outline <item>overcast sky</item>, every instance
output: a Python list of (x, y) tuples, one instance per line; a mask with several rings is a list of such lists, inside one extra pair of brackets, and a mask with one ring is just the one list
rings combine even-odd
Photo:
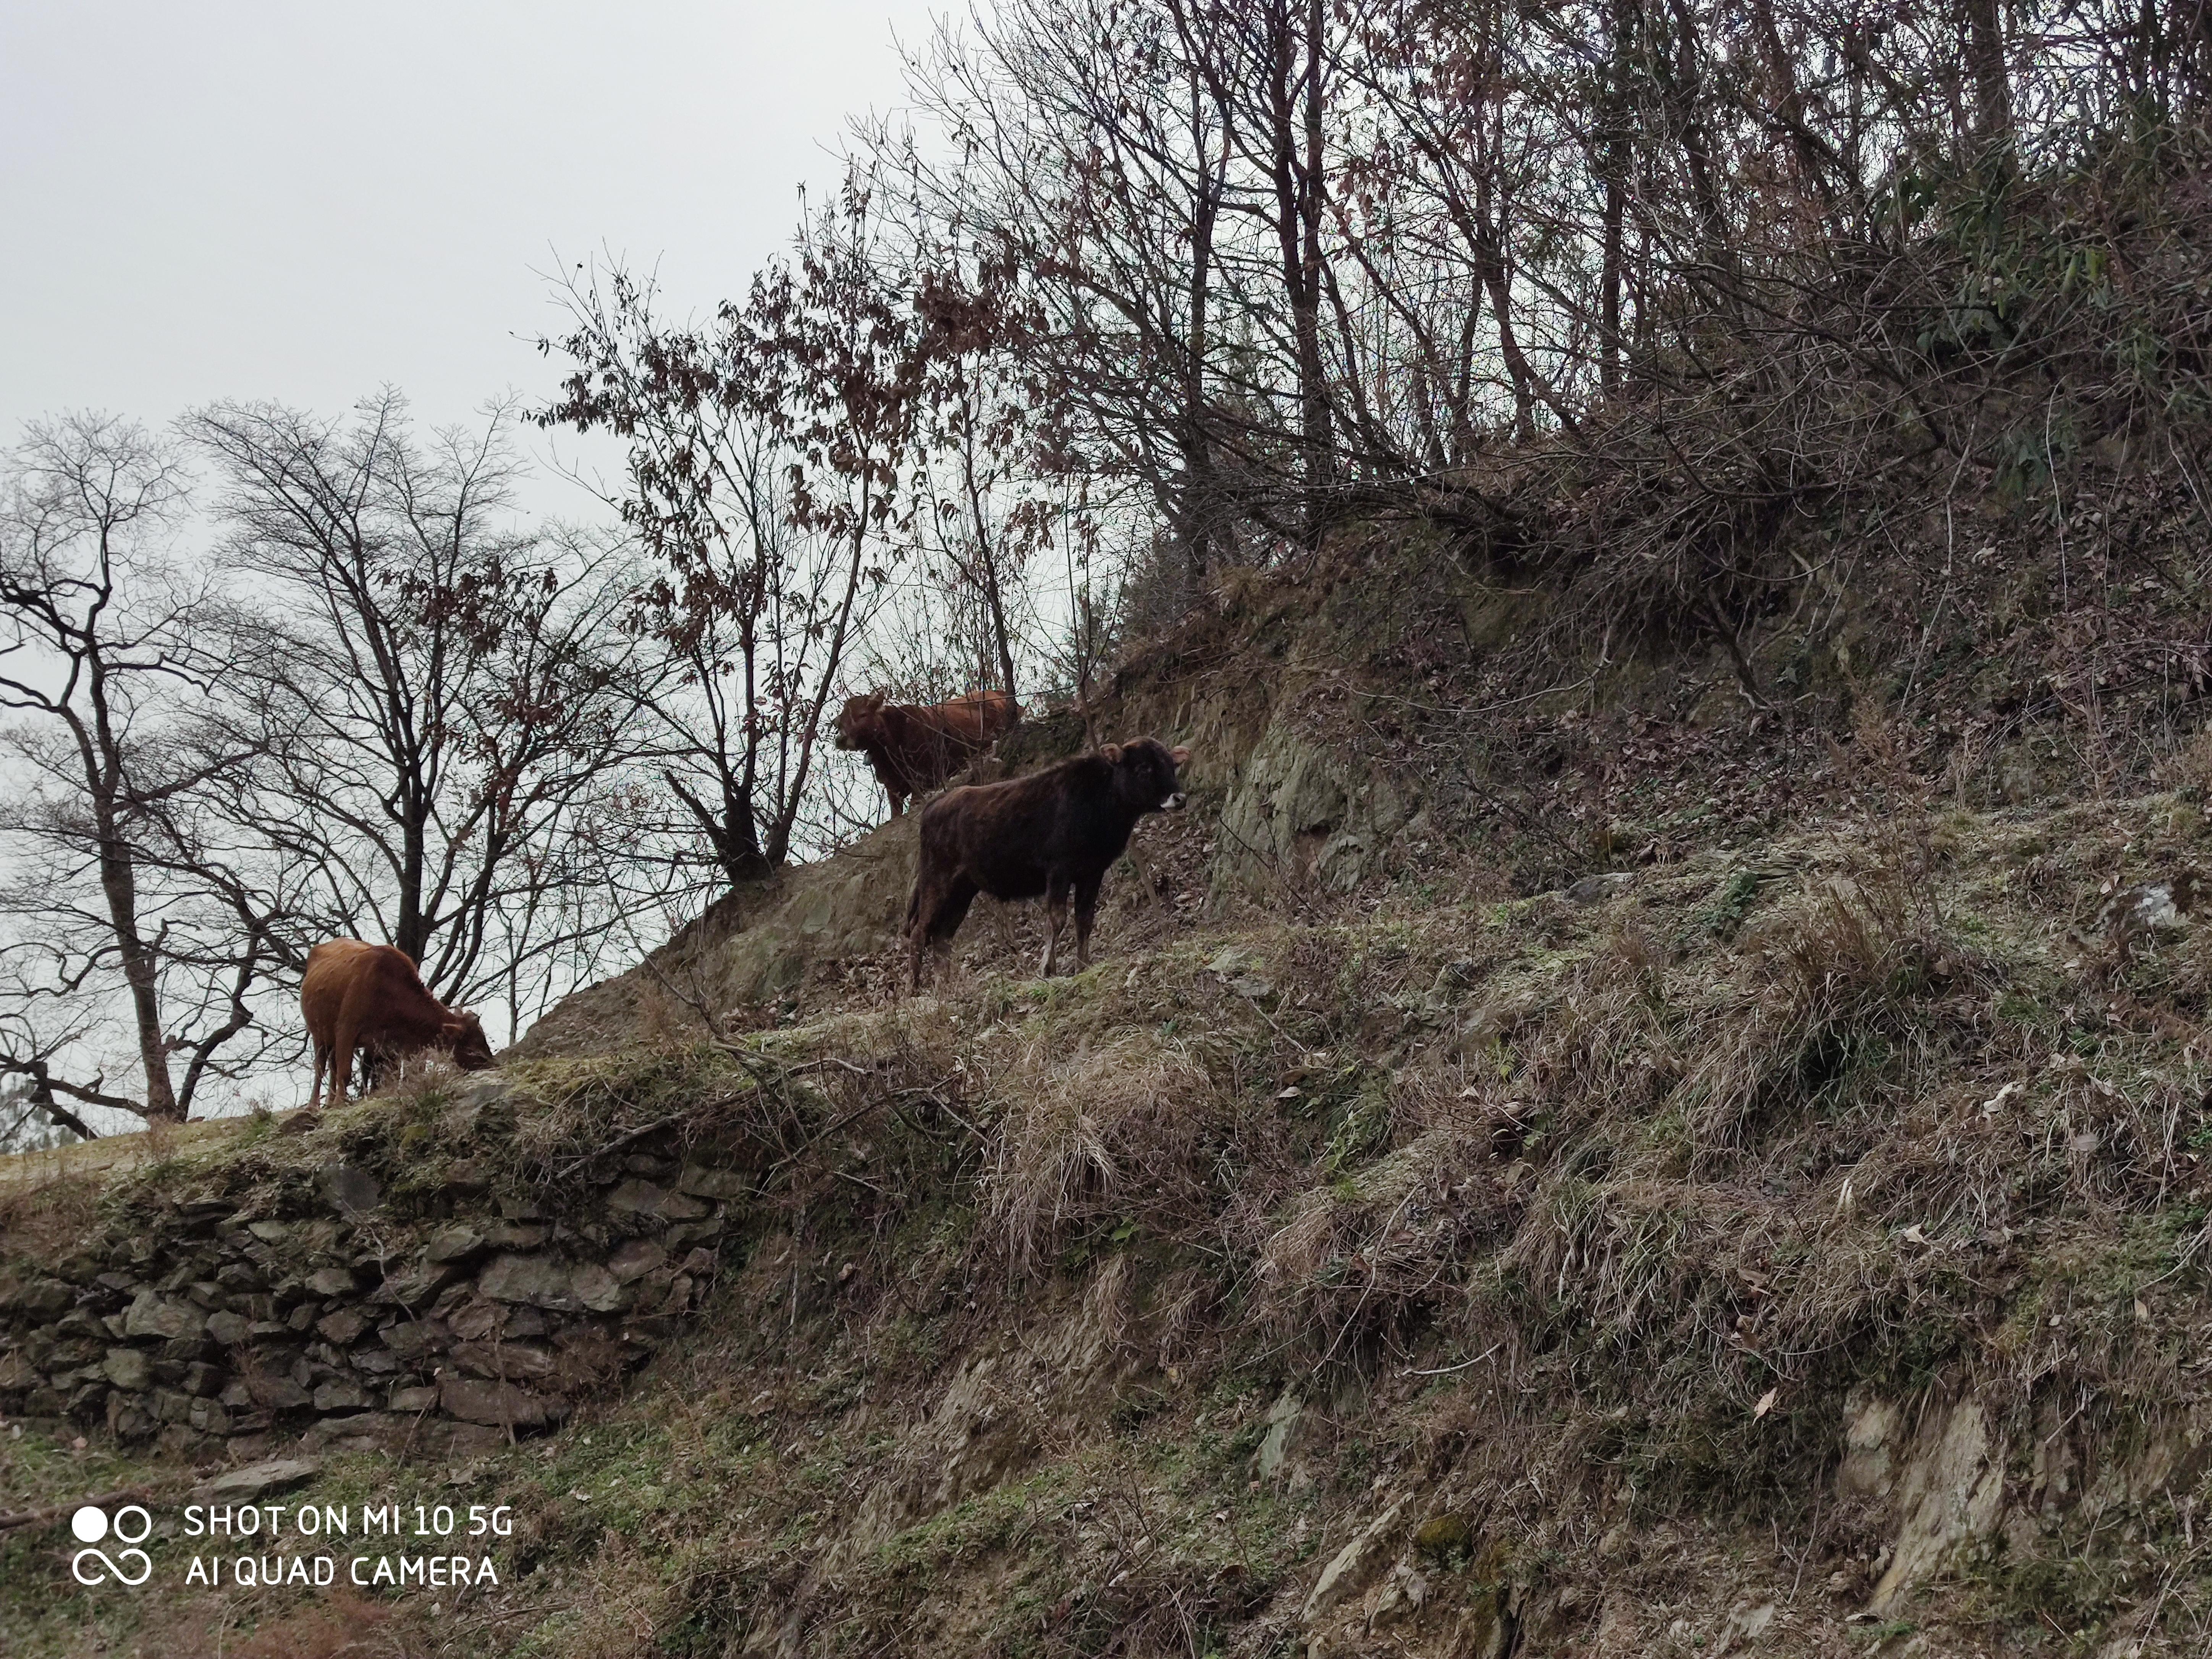
[[(918, 44), (930, 26), (932, 0), (474, 0), (208, 3), (192, 0), (3, 0), (0, 21), (0, 441), (13, 441), (22, 420), (65, 407), (98, 407), (159, 422), (211, 398), (270, 398), (334, 413), (387, 381), (404, 388), (425, 421), (460, 420), (507, 388), (542, 397), (553, 378), (529, 341), (557, 325), (545, 273), (606, 251), (659, 271), (673, 311), (732, 295), (793, 228), (798, 184), (835, 178), (834, 146), (851, 113), (897, 106), (902, 94), (893, 36)], [(533, 493), (538, 504), (582, 512), (587, 504)]]

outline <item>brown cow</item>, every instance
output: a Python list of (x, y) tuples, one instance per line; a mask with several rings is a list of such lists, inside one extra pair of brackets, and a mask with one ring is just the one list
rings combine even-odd
[(301, 1009), (315, 1054), (309, 1111), (321, 1104), (325, 1067), (329, 1067), (331, 1103), (345, 1102), (356, 1051), (363, 1056), (365, 1072), (377, 1063), (433, 1048), (446, 1050), (465, 1071), (492, 1066), (492, 1054), (479, 1019), (473, 1012), (449, 1009), (429, 994), (412, 959), (395, 947), (335, 939), (317, 945), (309, 954), (301, 990)]
[(1010, 691), (994, 690), (971, 692), (939, 704), (926, 706), (890, 704), (884, 691), (849, 698), (836, 720), (836, 748), (866, 752), (890, 800), (891, 818), (901, 817), (906, 799), (939, 787), (1020, 719), (1020, 708)]
[(1005, 900), (1044, 896), (1050, 930), (1042, 969), (1048, 978), (1054, 970), (1059, 936), (1072, 892), (1075, 908), (1078, 971), (1087, 965), (1089, 939), (1103, 875), (1126, 848), (1138, 819), (1150, 812), (1180, 811), (1187, 802), (1176, 773), (1190, 752), (1146, 738), (1124, 744), (1111, 744), (1027, 777), (951, 790), (921, 812), (916, 881), (907, 918), (911, 990), (920, 991), (923, 951), (948, 946), (978, 891)]

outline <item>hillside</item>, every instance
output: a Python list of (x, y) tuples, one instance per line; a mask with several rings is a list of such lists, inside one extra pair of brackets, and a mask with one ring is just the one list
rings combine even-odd
[[(2192, 915), (2205, 847), (2202, 600), (2155, 558), (2059, 568), (2046, 533), (1992, 505), (1971, 525), (1920, 514), (1880, 553), (1856, 523), (1812, 520), (1782, 542), (1826, 580), (1724, 648), (1589, 638), (1566, 586), (1389, 525), (1231, 588), (1218, 606), (1130, 653), (1090, 721), (1099, 737), (1150, 732), (1192, 747), (1193, 811), (1147, 823), (1110, 883), (1090, 972), (1036, 981), (1037, 918), (978, 906), (939, 995), (896, 998), (911, 821), (728, 900), (630, 974), (572, 998), (515, 1047), (493, 1085), (434, 1074), (307, 1127), (265, 1118), (128, 1156), (53, 1155), (0, 1182), (0, 1601), (11, 1654), (1356, 1655), (2202, 1653), (2212, 1617), (2208, 1284), (2207, 933)], [(179, 1505), (217, 1470), (305, 1456), (263, 1502), (510, 1505), (495, 1585), (449, 1592), (185, 1586)], [(71, 1585), (68, 1508), (130, 1487), (158, 1514), (159, 1599)], [(1016, 769), (1081, 746), (1083, 720), (1063, 713), (1017, 732), (996, 763)]]

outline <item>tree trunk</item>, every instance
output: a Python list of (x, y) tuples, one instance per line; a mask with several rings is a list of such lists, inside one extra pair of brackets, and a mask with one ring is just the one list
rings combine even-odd
[(1613, 0), (1612, 51), (1600, 138), (1600, 167), (1604, 192), (1602, 213), (1600, 340), (1600, 378), (1601, 392), (1609, 398), (1618, 395), (1622, 385), (1622, 294), (1625, 279), (1624, 234), (1631, 142), (1628, 120), (1628, 89), (1637, 16), (1636, 0)]
[(1703, 120), (1703, 90), (1697, 58), (1697, 35), (1685, 0), (1670, 0), (1675, 27), (1675, 61), (1673, 89), (1676, 125), (1700, 228), (1704, 258), (1718, 270), (1729, 264), (1727, 223), (1714, 174), (1710, 135)]
[(1977, 151), (1985, 155), (2008, 154), (2012, 125), (2011, 103), (1999, 0), (1964, 0), (1968, 67), (1975, 97), (1975, 125), (1972, 138)]
[(96, 656), (88, 674), (92, 729), (88, 734), (75, 720), (94, 819), (99, 877), (129, 994), (145, 1084), (144, 1115), (151, 1121), (182, 1121), (169, 1071), (168, 1047), (161, 1014), (158, 962), (140, 931), (136, 871), (131, 845), (121, 822), (126, 775), (122, 747), (111, 719), (106, 674)]
[(1211, 265), (1219, 198), (1227, 166), (1230, 134), (1224, 122), (1222, 170), (1217, 174), (1205, 154), (1200, 85), (1194, 74), (1191, 90), (1191, 129), (1200, 163), (1193, 221), (1179, 440), (1182, 474), (1178, 507), (1179, 529), (1183, 544), (1188, 602), (1194, 605), (1206, 590), (1212, 562), (1212, 515), (1215, 510), (1212, 457), (1208, 438), (1205, 375), (1209, 343)]
[(145, 1115), (152, 1121), (181, 1121), (182, 1115), (171, 1083), (166, 1038), (160, 1012), (157, 964), (139, 929), (135, 872), (128, 844), (116, 824), (112, 799), (96, 803), (100, 877), (131, 1005), (140, 1056), (145, 1077)]
[(1298, 65), (1297, 31), (1286, 0), (1278, 0), (1270, 15), (1272, 58), (1269, 89), (1270, 161), (1282, 283), (1291, 318), (1298, 410), (1302, 536), (1309, 547), (1318, 545), (1322, 500), (1329, 478), (1329, 427), (1321, 365), (1319, 267), (1320, 139), (1318, 0), (1309, 0), (1304, 12), (1310, 28), (1304, 67)]
[(1331, 411), (1321, 349), (1320, 310), (1322, 279), (1322, 220), (1325, 195), (1323, 131), (1322, 40), (1324, 16), (1322, 0), (1308, 0), (1306, 13), (1306, 60), (1304, 69), (1304, 159), (1300, 199), (1302, 240), (1298, 292), (1297, 341), (1302, 407), (1302, 437), (1309, 472), (1307, 533), (1310, 544), (1317, 546), (1328, 512), (1326, 493), (1334, 482)]

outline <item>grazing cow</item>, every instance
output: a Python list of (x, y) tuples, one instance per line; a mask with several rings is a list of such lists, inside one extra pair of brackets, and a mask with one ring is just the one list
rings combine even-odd
[(979, 890), (1003, 900), (1045, 896), (1049, 931), (1042, 970), (1048, 978), (1054, 970), (1059, 936), (1071, 894), (1074, 901), (1078, 970), (1088, 964), (1088, 942), (1104, 872), (1124, 852), (1138, 819), (1151, 812), (1182, 810), (1187, 801), (1176, 773), (1189, 752), (1149, 738), (1111, 744), (1026, 777), (951, 790), (921, 812), (916, 880), (907, 917), (911, 990), (920, 991), (923, 951), (948, 946)]
[(331, 1103), (343, 1103), (349, 1086), (354, 1056), (360, 1052), (367, 1072), (380, 1062), (433, 1048), (446, 1050), (464, 1070), (485, 1069), (494, 1062), (479, 1018), (471, 1012), (449, 1009), (429, 994), (412, 959), (395, 947), (336, 939), (316, 945), (309, 955), (301, 986), (301, 1006), (314, 1052), (314, 1078), (308, 1109), (320, 1105), (325, 1066), (329, 1071)]
[(941, 785), (1020, 719), (1019, 707), (1010, 691), (983, 690), (931, 706), (889, 704), (883, 691), (849, 698), (836, 720), (836, 748), (866, 752), (890, 800), (891, 818), (901, 817), (906, 800)]

